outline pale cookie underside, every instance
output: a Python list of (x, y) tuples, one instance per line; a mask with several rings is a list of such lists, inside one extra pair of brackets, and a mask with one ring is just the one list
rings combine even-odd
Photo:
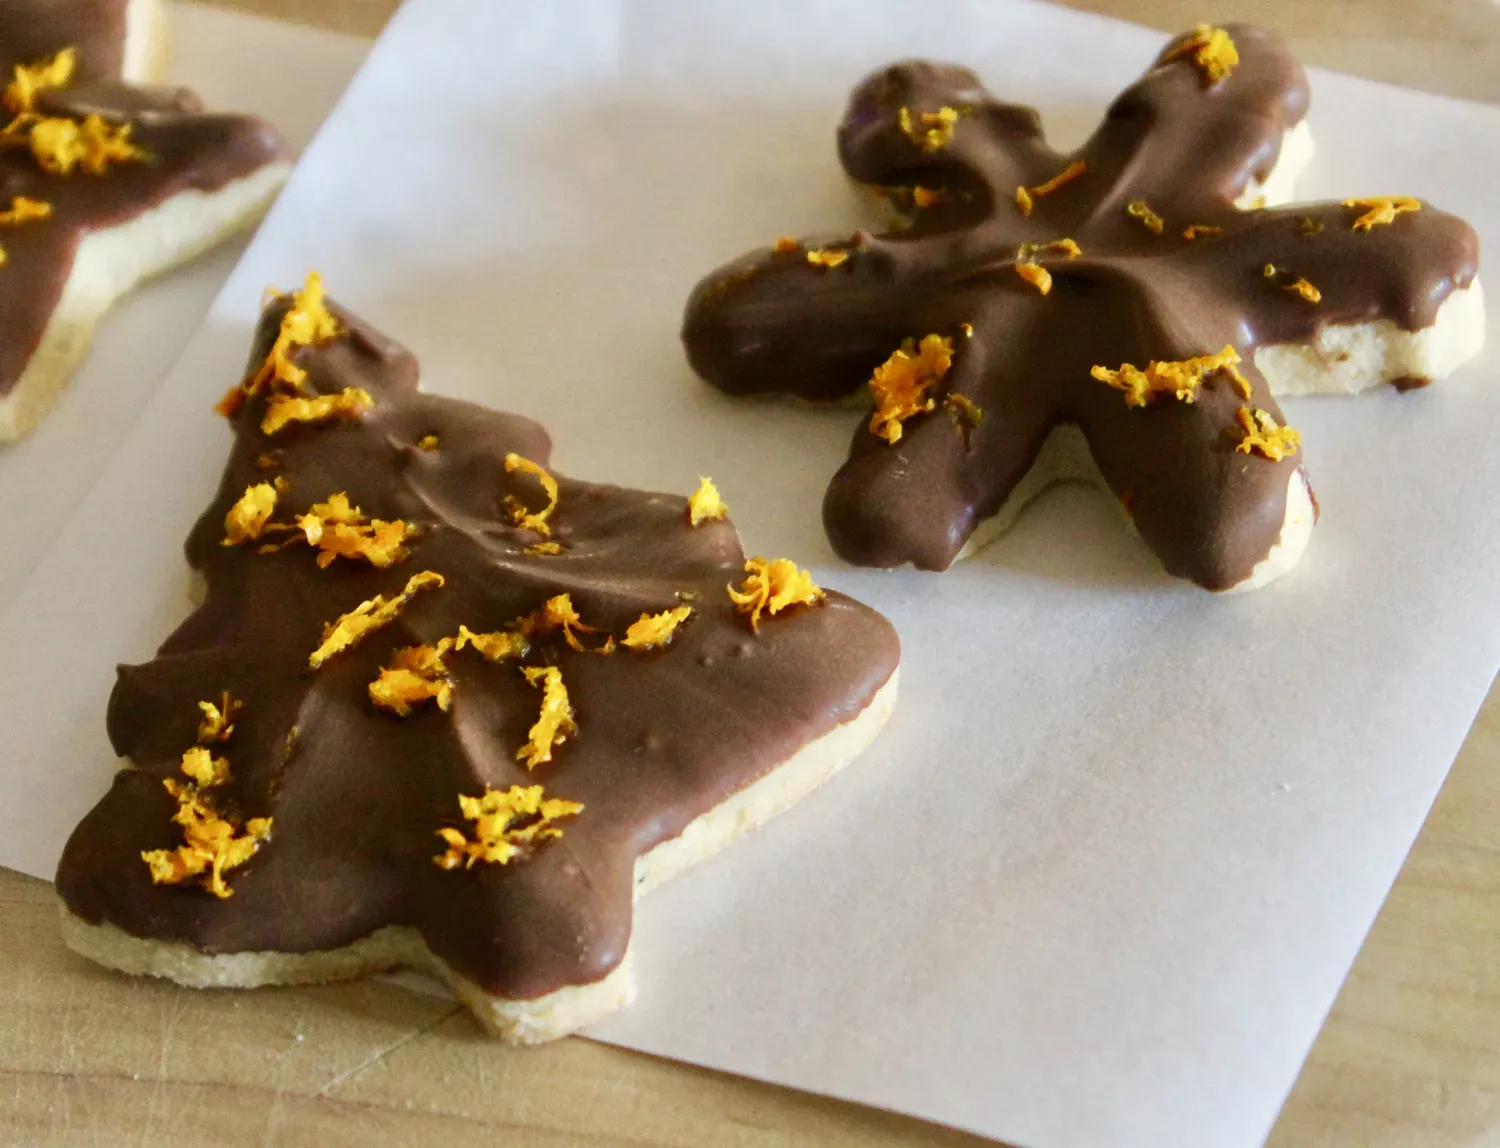
[(87, 234), (78, 246), (73, 266), (39, 345), (11, 393), (0, 400), (0, 441), (15, 440), (30, 432), (48, 412), (90, 344), (96, 324), (115, 301), (147, 279), (187, 261), (255, 222), (264, 212), (286, 178), (290, 165), (278, 163), (266, 166), (213, 192), (186, 190), (126, 223)]
[[(536, 1044), (561, 1037), (594, 1023), (628, 1004), (635, 993), (630, 951), (613, 971), (596, 983), (562, 988), (533, 1000), (504, 999), (489, 993), (435, 956), (415, 928), (391, 925), (340, 949), (306, 953), (254, 952), (206, 956), (186, 944), (137, 938), (108, 923), (90, 925), (63, 907), (63, 936), (70, 948), (95, 962), (130, 974), (158, 976), (191, 987), (250, 988), (264, 985), (309, 983), (356, 978), (402, 966), (428, 971), (446, 983), (490, 1033), (511, 1044)], [(779, 767), (688, 824), (682, 833), (638, 858), (635, 867), (635, 896), (640, 896), (708, 858), (802, 799), (864, 751), (888, 721), (897, 697), (899, 668), (857, 716), (809, 743)]]
[(1445, 377), (1479, 353), (1485, 340), (1486, 316), (1482, 287), (1477, 276), (1469, 287), (1453, 291), (1439, 307), (1433, 325), (1416, 331), (1405, 331), (1389, 318), (1358, 324), (1327, 325), (1321, 328), (1312, 344), (1282, 344), (1259, 347), (1254, 354), (1254, 363), (1276, 396), (1315, 394), (1352, 394), (1399, 379), (1436, 380)]
[[(1010, 529), (1028, 505), (1055, 483), (1078, 482), (1094, 486), (1119, 505), (1095, 462), (1082, 432), (1075, 425), (1060, 425), (1049, 434), (1031, 468), (994, 515), (981, 521), (955, 558), (955, 563), (974, 555)], [(1247, 577), (1222, 593), (1235, 593), (1260, 588), (1294, 567), (1306, 549), (1316, 517), (1309, 486), (1300, 466), (1288, 481), (1286, 512), (1278, 539)]]

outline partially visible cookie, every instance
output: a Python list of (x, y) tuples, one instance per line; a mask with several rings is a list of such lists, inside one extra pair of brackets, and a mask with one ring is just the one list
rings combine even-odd
[(167, 19), (163, 0), (6, 0), (0, 7), (0, 74), (9, 79), (15, 67), (49, 57), (64, 46), (73, 46), (77, 55), (77, 75), (80, 80), (121, 79), (131, 83), (150, 83), (163, 77), (168, 45)]
[(109, 78), (84, 79), (80, 51), (68, 44), (50, 56), (17, 65), (3, 96), (9, 123), (0, 138), (0, 441), (26, 435), (45, 415), (88, 348), (96, 322), (114, 301), (144, 280), (189, 259), (258, 219), (284, 182), (290, 164), (275, 129), (256, 117), (205, 113), (196, 95), (181, 89), (137, 87)]
[(747, 560), (717, 492), (707, 480), (689, 499), (570, 480), (548, 470), (549, 437), (534, 421), (419, 392), (414, 358), (346, 313), (326, 309), (314, 282), (267, 312), (245, 382), (225, 396), (236, 439), (219, 493), (188, 539), (189, 563), (206, 578), (207, 599), (145, 665), (123, 667), (108, 710), (111, 742), (132, 763), (71, 835), (56, 875), (68, 944), (101, 964), (193, 985), (238, 987), (350, 977), (404, 964), (432, 970), (448, 982), (488, 1029), (514, 1043), (564, 1036), (624, 1005), (633, 993), (629, 959), (634, 899), (787, 808), (857, 756), (884, 726), (896, 698), (899, 642), (887, 620), (783, 561)]
[(1476, 233), (1463, 221), (1411, 198), (1385, 197), (1260, 209), (1290, 195), (1290, 181), (1309, 157), (1306, 78), (1283, 41), (1260, 28), (1200, 26), (1171, 42), (1079, 150), (1062, 155), (1047, 145), (1036, 110), (995, 99), (967, 68), (910, 60), (887, 67), (857, 86), (837, 135), (841, 162), (852, 179), (879, 188), (897, 210), (900, 226), (886, 233), (781, 240), (707, 275), (688, 300), (682, 335), (690, 362), (703, 379), (732, 394), (776, 393), (832, 401), (867, 390), (876, 405), (824, 497), (824, 525), (837, 552), (852, 563), (940, 570), (1008, 526), (1028, 500), (1055, 479), (1086, 478), (1108, 490), (1168, 571), (1212, 590), (1252, 589), (1289, 570), (1302, 554), (1317, 514), (1297, 435), (1272, 396), (1313, 391), (1351, 392), (1389, 381), (1404, 388), (1446, 375), (1477, 352), (1485, 336)]

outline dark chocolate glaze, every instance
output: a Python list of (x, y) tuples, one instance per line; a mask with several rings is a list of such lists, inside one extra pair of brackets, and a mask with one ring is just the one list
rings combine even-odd
[[(941, 410), (906, 421), (901, 442), (891, 446), (861, 425), (824, 501), (824, 524), (836, 551), (855, 564), (946, 569), (976, 526), (1005, 502), (1056, 425), (1080, 427), (1107, 482), (1168, 570), (1214, 590), (1240, 583), (1275, 544), (1284, 519), (1286, 488), (1301, 455), (1278, 462), (1236, 451), (1235, 417), (1242, 400), (1224, 375), (1210, 376), (1193, 405), (1166, 398), (1138, 410), (1090, 374), (1090, 367), (1181, 360), (1235, 346), (1253, 388), (1252, 404), (1284, 420), (1250, 359), (1259, 344), (1310, 343), (1321, 326), (1388, 318), (1410, 331), (1430, 325), (1440, 304), (1477, 273), (1478, 239), (1467, 223), (1427, 206), (1363, 233), (1350, 228), (1359, 211), (1330, 203), (1241, 212), (1232, 203), (1252, 179), (1270, 173), (1285, 132), (1302, 120), (1307, 104), (1306, 78), (1280, 39), (1255, 27), (1229, 26), (1241, 64), (1213, 88), (1189, 59), (1157, 64), (1115, 101), (1102, 125), (1077, 153), (1059, 154), (1045, 144), (1036, 110), (995, 100), (966, 68), (919, 62), (897, 63), (858, 86), (838, 132), (839, 155), (851, 178), (884, 187), (937, 189), (941, 199), (926, 209), (910, 208), (903, 229), (806, 242), (849, 249), (849, 259), (836, 269), (812, 266), (801, 253), (754, 252), (704, 278), (689, 300), (682, 334), (689, 359), (702, 378), (732, 394), (775, 392), (828, 401), (857, 392), (904, 338), (935, 333), (954, 337), (955, 362), (937, 394), (959, 393), (984, 409), (982, 424), (965, 433)], [(915, 114), (947, 106), (965, 109), (946, 148), (925, 152), (898, 128), (903, 105)], [(1046, 297), (1015, 274), (1017, 247), (1067, 237), (1081, 245), (1082, 258), (1038, 257), (1054, 278)], [(1028, 219), (1015, 208), (1015, 188), (1042, 185), (1076, 160), (1086, 163), (1086, 173), (1036, 201)], [(1125, 211), (1139, 197), (1167, 223), (1159, 236)], [(1283, 288), (1301, 277), (1322, 291), (1316, 306)], [(1182, 237), (1192, 223), (1223, 228), (1221, 236)]]
[(122, 70), (128, 0), (0, 0), (0, 87), (9, 82), (17, 64), (34, 64), (71, 45), (77, 54), (76, 78), (83, 80), (119, 78)]
[[(729, 601), (725, 585), (743, 580), (743, 551), (728, 520), (688, 526), (683, 498), (559, 478), (562, 499), (550, 522), (565, 554), (538, 558), (522, 553), (538, 536), (514, 527), (500, 509), (504, 494), (541, 506), (537, 480), (502, 469), (509, 450), (546, 465), (550, 439), (536, 422), (416, 391), (418, 366), (409, 353), (346, 315), (351, 334), (298, 355), (318, 392), (364, 386), (377, 402), (360, 423), (287, 430), (269, 442), (259, 431), (259, 400), (235, 415), (236, 443), (219, 492), (187, 541), (188, 562), (206, 575), (209, 597), (145, 665), (121, 667), (108, 714), (114, 748), (134, 761), (70, 837), (56, 883), (71, 912), (143, 937), (184, 942), (206, 953), (330, 950), (389, 924), (412, 925), (447, 963), (491, 991), (518, 1000), (602, 978), (621, 961), (631, 929), (634, 859), (861, 711), (896, 669), (900, 643), (886, 619), (840, 594), (750, 626)], [(566, 591), (587, 623), (620, 633), (642, 613), (669, 609), (690, 594), (694, 613), (664, 649), (577, 654), (556, 637), (541, 640), (525, 664), (558, 664), (576, 710), (578, 731), (533, 773), (515, 760), (540, 703), (514, 661), (494, 666), (469, 651), (449, 655), (456, 690), (449, 714), (428, 703), (403, 720), (372, 708), (366, 688), (395, 649), (471, 629), (497, 630)], [(232, 767), (228, 796), (245, 817), (273, 815), (273, 839), (230, 877), (233, 896), (221, 901), (196, 886), (153, 886), (140, 851), (181, 843), (163, 782), (195, 739), (197, 704), (225, 690), (248, 708), (223, 751)], [(342, 559), (322, 571), (305, 545), (266, 555), (221, 545), (225, 513), (247, 486), (267, 479), (255, 460), (274, 445), (289, 486), (278, 519), (342, 490), (368, 514), (420, 526), (408, 559), (384, 571)], [(433, 864), (440, 826), (462, 827), (457, 795), (535, 782), (586, 809), (526, 860), (446, 873)], [(306, 665), (326, 623), (425, 569), (442, 573), (447, 586), (420, 594), (398, 619), (314, 673)], [(266, 353), (280, 309), (263, 323), (252, 363)], [(436, 451), (416, 447), (427, 434), (439, 436)]]
[(150, 155), (145, 161), (115, 164), (98, 176), (77, 170), (66, 176), (44, 173), (23, 141), (0, 138), (0, 210), (8, 208), (16, 195), (46, 201), (54, 207), (51, 217), (0, 228), (0, 245), (7, 253), (0, 276), (0, 399), (12, 391), (39, 345), (73, 267), (78, 246), (87, 233), (126, 223), (186, 191), (213, 192), (286, 156), (284, 145), (272, 127), (254, 116), (203, 114), (201, 100), (184, 89), (129, 86), (112, 80), (96, 80), (41, 95), (37, 110), (44, 115), (80, 117), (95, 113), (112, 122), (132, 122), (132, 140)]

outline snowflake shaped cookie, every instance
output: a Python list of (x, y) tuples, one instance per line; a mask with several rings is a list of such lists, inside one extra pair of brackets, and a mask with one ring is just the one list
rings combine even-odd
[(1386, 381), (1409, 387), (1446, 374), (1477, 351), (1484, 334), (1476, 235), (1465, 222), (1410, 198), (1382, 198), (1270, 208), (1308, 155), (1306, 78), (1281, 40), (1254, 27), (1201, 28), (1170, 43), (1077, 152), (1060, 155), (1045, 144), (1036, 111), (996, 100), (966, 68), (905, 61), (873, 75), (856, 89), (838, 134), (840, 157), (852, 179), (881, 189), (903, 218), (895, 231), (804, 241), (786, 238), (708, 275), (690, 298), (682, 334), (692, 366), (710, 383), (733, 394), (782, 393), (825, 402), (854, 394), (868, 383), (877, 408), (826, 493), (823, 521), (836, 551), (855, 564), (940, 569), (1011, 522), (1025, 502), (1055, 477), (1093, 477), (1116, 496), (1140, 535), (1170, 572), (1214, 590), (1259, 586), (1296, 563), (1316, 518), (1297, 433), (1287, 426), (1272, 394), (1357, 390)]

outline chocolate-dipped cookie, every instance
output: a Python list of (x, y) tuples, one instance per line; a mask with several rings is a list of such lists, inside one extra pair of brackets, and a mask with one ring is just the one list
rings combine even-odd
[[(14, 65), (3, 95), (6, 123), (0, 142), (0, 441), (17, 439), (32, 430), (52, 406), (76, 364), (86, 353), (97, 321), (115, 300), (146, 279), (187, 260), (259, 218), (284, 182), (289, 167), (284, 146), (272, 127), (255, 117), (207, 114), (195, 94), (182, 89), (134, 86), (96, 74), (110, 66), (102, 48), (115, 25), (80, 23), (93, 31), (78, 43), (56, 41), (50, 54)], [(63, 5), (66, 10), (104, 11), (109, 6)], [(53, 25), (40, 20), (33, 35)]]
[(1214, 590), (1259, 586), (1294, 565), (1316, 518), (1296, 432), (1287, 426), (1272, 394), (1359, 390), (1388, 380), (1404, 387), (1444, 375), (1477, 352), (1484, 336), (1476, 235), (1465, 222), (1400, 196), (1265, 209), (1264, 200), (1289, 194), (1290, 177), (1309, 153), (1306, 79), (1284, 44), (1269, 32), (1238, 26), (1199, 29), (1170, 43), (1078, 152), (1060, 155), (1045, 144), (1036, 110), (995, 100), (968, 69), (935, 63), (896, 63), (858, 86), (837, 134), (840, 158), (852, 179), (881, 189), (902, 217), (895, 231), (802, 241), (786, 238), (706, 276), (689, 299), (682, 334), (692, 367), (707, 381), (731, 394), (782, 393), (816, 401), (839, 400), (869, 385), (876, 405), (824, 499), (824, 523), (836, 551), (855, 564), (941, 569), (1012, 522), (1022, 505), (1056, 477), (1092, 477), (1114, 494), (1139, 533), (1170, 572)]
[(0, 7), (0, 74), (9, 80), (17, 65), (27, 65), (53, 54), (64, 44), (75, 47), (78, 80), (120, 79), (130, 83), (148, 83), (160, 78), (166, 55), (166, 17), (162, 0), (6, 0)]
[(189, 536), (187, 558), (206, 581), (206, 600), (145, 665), (121, 667), (107, 718), (113, 746), (132, 761), (70, 837), (56, 874), (69, 944), (107, 966), (195, 985), (237, 986), (332, 979), (410, 964), (439, 973), (494, 1033), (514, 1042), (544, 1041), (582, 1027), (629, 1001), (632, 901), (798, 800), (865, 748), (895, 703), (899, 642), (890, 624), (867, 607), (820, 587), (788, 561), (747, 560), (711, 482), (686, 498), (577, 481), (550, 473), (548, 434), (531, 420), (420, 392), (413, 356), (349, 315), (326, 307), (316, 281), (266, 312), (246, 380), (220, 406), (232, 418), (236, 441), (218, 495)]

